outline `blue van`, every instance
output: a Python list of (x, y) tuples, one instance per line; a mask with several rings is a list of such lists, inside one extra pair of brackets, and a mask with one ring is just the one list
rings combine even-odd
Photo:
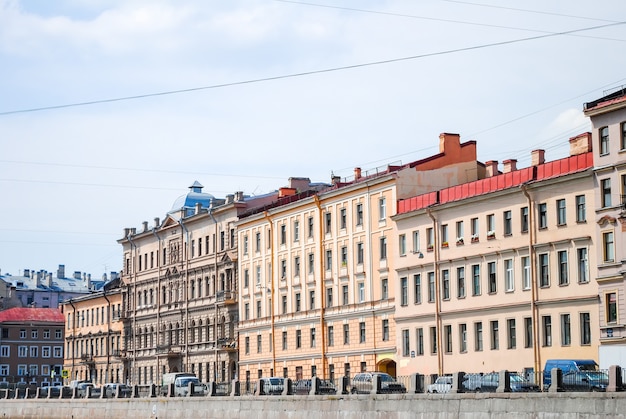
[(547, 360), (543, 372), (543, 390), (546, 391), (550, 387), (551, 381), (551, 369), (557, 368), (561, 370), (564, 375), (570, 372), (591, 371), (598, 371), (598, 364), (592, 359), (577, 360), (565, 359), (554, 359), (550, 360)]

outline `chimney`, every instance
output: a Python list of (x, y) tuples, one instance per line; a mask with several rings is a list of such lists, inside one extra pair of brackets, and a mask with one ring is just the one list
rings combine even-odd
[(57, 278), (65, 278), (65, 266), (61, 264), (60, 264), (57, 271)]
[(280, 198), (288, 196), (292, 196), (297, 194), (297, 190), (293, 188), (284, 187), (280, 187), (282, 188), (279, 188), (279, 192), (278, 197)]
[(30, 271), (29, 269), (25, 269), (24, 272), (24, 277), (29, 278), (30, 276)]
[(36, 278), (36, 287), (39, 288), (42, 284), (41, 280), (41, 276), (40, 275), (36, 275), (35, 280)]
[(78, 280), (82, 279), (81, 278), (81, 272), (79, 271), (74, 271), (73, 278), (73, 279)]
[(442, 153), (449, 154), (452, 152), (457, 151), (454, 154), (460, 153), (460, 135), (452, 133), (441, 133), (439, 137), (440, 141), (439, 146), (439, 152)]
[(53, 277), (52, 273), (48, 273), (46, 279), (46, 284), (48, 288), (52, 288), (53, 282)]
[(531, 166), (537, 166), (545, 163), (545, 150), (539, 149), (531, 151)]
[(196, 215), (200, 213), (202, 204), (199, 202), (198, 201), (195, 205), (195, 210), (194, 214), (196, 214)]
[(89, 289), (91, 289), (91, 274), (86, 274), (88, 275), (85, 275), (86, 288)]
[(106, 272), (102, 274), (102, 281), (105, 282), (107, 281), (107, 276)]
[(234, 196), (233, 194), (229, 194), (227, 195), (226, 196), (226, 204), (230, 204), (234, 202)]
[(333, 175), (332, 174), (331, 181), (332, 185), (335, 185), (339, 183), (341, 179), (339, 176)]
[(494, 160), (490, 160), (485, 163), (486, 169), (486, 177), (492, 177), (499, 174), (498, 169), (498, 161)]
[(309, 178), (301, 177), (290, 177), (289, 180), (289, 188), (295, 189), (296, 193), (304, 192), (305, 191), (309, 190), (311, 182)]
[(570, 141), (570, 156), (573, 156), (587, 153), (592, 151), (592, 141), (590, 132), (586, 132), (575, 137), (570, 138), (569, 143)]
[(160, 221), (159, 217), (155, 217), (154, 220), (154, 224), (155, 228), (158, 228), (160, 225)]
[(504, 161), (503, 162), (503, 173), (509, 173), (513, 171), (516, 171), (517, 169), (516, 165), (517, 161), (516, 159), (508, 159)]
[(360, 167), (356, 167), (355, 169), (354, 167), (354, 178), (355, 180), (359, 180), (361, 178), (362, 172)]
[(143, 221), (142, 223), (143, 227), (143, 232), (147, 232), (148, 230), (148, 223), (147, 221)]
[(235, 200), (236, 202), (240, 202), (244, 201), (244, 195), (243, 191), (239, 191), (235, 192)]

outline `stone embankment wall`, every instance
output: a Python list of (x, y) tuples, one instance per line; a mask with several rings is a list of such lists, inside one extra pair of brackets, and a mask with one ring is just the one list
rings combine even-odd
[(488, 418), (569, 419), (626, 418), (626, 393), (513, 393), (493, 394), (480, 393), (476, 394), (416, 394), (321, 396), (264, 396), (165, 398), (117, 399), (12, 399), (0, 400), (0, 418), (38, 419), (76, 419), (80, 418), (99, 419), (188, 419), (210, 418), (227, 419), (252, 418), (287, 419), (359, 419), (363, 418), (386, 419), (441, 418), (483, 419)]

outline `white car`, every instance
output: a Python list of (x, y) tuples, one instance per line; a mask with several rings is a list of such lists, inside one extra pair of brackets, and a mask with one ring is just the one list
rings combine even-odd
[(441, 376), (432, 384), (428, 385), (427, 390), (428, 393), (447, 393), (451, 390), (452, 386), (452, 376)]

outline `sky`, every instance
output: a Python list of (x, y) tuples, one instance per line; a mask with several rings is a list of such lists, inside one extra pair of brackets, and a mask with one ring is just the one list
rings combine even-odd
[(319, 0), (307, 1), (263, 0), (0, 0), (0, 274), (21, 275), (25, 269), (55, 271), (61, 263), (69, 274), (77, 270), (96, 276), (122, 269), (121, 239), (124, 229), (162, 218), (197, 179), (211, 195), (222, 198), (237, 191), (257, 196), (287, 185), (289, 177), (308, 177), (314, 182), (330, 182), (331, 176), (350, 177), (356, 166), (366, 170), (390, 164), (406, 163), (438, 153), (439, 133), (460, 133), (462, 142), (476, 140), (479, 161), (517, 159), (519, 168), (530, 166), (530, 151), (544, 148), (547, 161), (568, 156), (568, 139), (591, 129), (582, 105), (626, 84), (626, 23), (626, 2), (620, 0), (583, 1), (579, 0), (491, 0), (469, 1), (437, 0)]

